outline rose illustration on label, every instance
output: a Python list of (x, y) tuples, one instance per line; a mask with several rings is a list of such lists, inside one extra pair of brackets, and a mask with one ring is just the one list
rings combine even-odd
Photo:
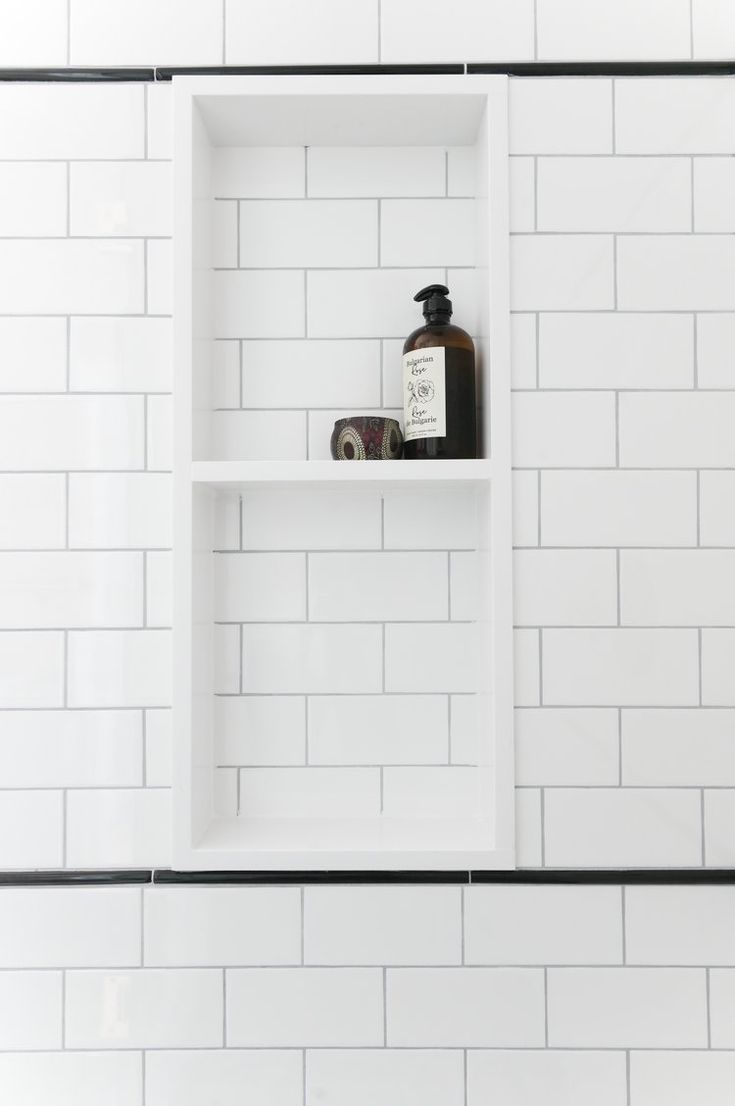
[(435, 393), (434, 384), (429, 380), (423, 379), (416, 382), (412, 381), (407, 381), (407, 388), (410, 394), (408, 401), (408, 406), (413, 407), (418, 404), (425, 404), (429, 403), (433, 400)]

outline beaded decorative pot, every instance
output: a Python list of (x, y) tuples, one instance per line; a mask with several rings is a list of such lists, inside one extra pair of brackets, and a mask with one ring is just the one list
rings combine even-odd
[(354, 416), (340, 419), (335, 422), (330, 441), (332, 459), (341, 460), (397, 460), (403, 455), (403, 438), (399, 423), (394, 419), (375, 416)]

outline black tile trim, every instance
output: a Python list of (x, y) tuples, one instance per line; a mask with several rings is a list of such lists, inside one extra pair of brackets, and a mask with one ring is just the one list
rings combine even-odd
[(0, 68), (0, 81), (35, 82), (148, 82), (155, 80), (155, 68), (80, 68)]
[(155, 76), (157, 81), (169, 81), (176, 76), (286, 76), (331, 75), (339, 76), (364, 75), (463, 75), (466, 67), (462, 62), (456, 64), (417, 64), (329, 65), (313, 65), (227, 66), (184, 67), (156, 67)]
[(540, 61), (536, 62), (468, 63), (467, 74), (501, 74), (520, 77), (607, 76), (724, 76), (735, 74), (735, 61), (729, 60), (705, 61), (687, 60), (671, 61), (632, 62), (624, 61), (594, 62), (548, 62)]
[(728, 868), (680, 869), (561, 869), (546, 868), (542, 869), (525, 869), (510, 871), (473, 871), (469, 873), (471, 883), (502, 883), (558, 885), (563, 884), (590, 885), (610, 884), (619, 885), (694, 885), (735, 884), (735, 869)]
[(466, 871), (291, 871), (192, 871), (154, 870), (153, 882), (157, 884), (229, 884), (233, 885), (252, 884), (395, 884), (415, 883), (432, 884), (468, 884), (470, 874)]
[(122, 870), (95, 870), (55, 870), (9, 871), (0, 872), (0, 887), (17, 886), (83, 886), (148, 884), (152, 882), (152, 871), (148, 869)]

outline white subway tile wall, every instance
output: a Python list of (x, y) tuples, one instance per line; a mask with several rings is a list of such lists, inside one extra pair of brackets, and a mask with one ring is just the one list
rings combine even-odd
[[(718, 866), (735, 864), (733, 734), (735, 642), (730, 562), (735, 547), (732, 347), (735, 331), (730, 157), (735, 151), (735, 86), (728, 78), (511, 79), (512, 226), (518, 859), (520, 866)], [(12, 1106), (234, 1106), (247, 1093), (264, 1106), (423, 1104), (536, 1106), (730, 1106), (735, 1068), (733, 888), (339, 887), (0, 889), (0, 1089)], [(170, 863), (169, 509), (171, 349), (170, 86), (0, 83), (0, 392), (0, 539), (6, 585), (0, 598), (0, 867), (162, 867)], [(224, 626), (218, 749), (225, 791), (248, 800), (264, 793), (252, 773), (282, 773), (272, 801), (377, 803), (420, 799), (419, 781), (462, 803), (462, 769), (477, 759), (470, 698), (456, 671), (438, 691), (395, 654), (385, 673), (396, 707), (379, 707), (384, 658), (422, 634), (462, 637), (475, 520), (468, 505), (365, 495), (347, 500), (253, 495), (223, 518), (221, 549), (237, 624)], [(298, 457), (323, 455), (325, 427), (343, 411), (395, 411), (400, 401), (389, 367), (415, 320), (409, 294), (473, 259), (464, 227), (474, 170), (464, 151), (311, 149), (218, 155), (221, 374), (217, 430), (230, 457), (247, 434), (262, 457), (277, 425)], [(726, 0), (691, 1), (652, 0), (463, 0), (448, 13), (432, 0), (296, 3), (291, 0), (135, 0), (103, 6), (84, 0), (7, 0), (0, 15), (0, 65), (282, 64), (732, 56), (735, 22)], [(416, 614), (400, 558), (412, 559), (427, 587), (442, 566), (447, 584), (428, 625), (389, 623), (383, 653), (381, 611), (368, 601), (342, 612), (336, 591), (358, 580), (378, 556), (403, 617)], [(302, 684), (283, 696), (272, 665), (243, 669), (241, 649), (289, 651)], [(314, 642), (340, 657), (336, 683), (323, 686), (307, 659)], [(263, 612), (262, 581), (286, 569), (294, 584)], [(429, 212), (453, 229), (449, 244), (417, 230)], [(294, 224), (274, 241), (269, 212)], [(313, 232), (320, 204), (328, 232)]]

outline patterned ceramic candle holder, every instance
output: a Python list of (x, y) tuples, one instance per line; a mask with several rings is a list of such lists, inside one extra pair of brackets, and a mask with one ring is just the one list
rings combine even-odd
[(374, 416), (355, 416), (336, 420), (330, 443), (332, 458), (338, 460), (396, 460), (402, 456), (403, 446), (403, 436), (398, 422), (394, 419)]

